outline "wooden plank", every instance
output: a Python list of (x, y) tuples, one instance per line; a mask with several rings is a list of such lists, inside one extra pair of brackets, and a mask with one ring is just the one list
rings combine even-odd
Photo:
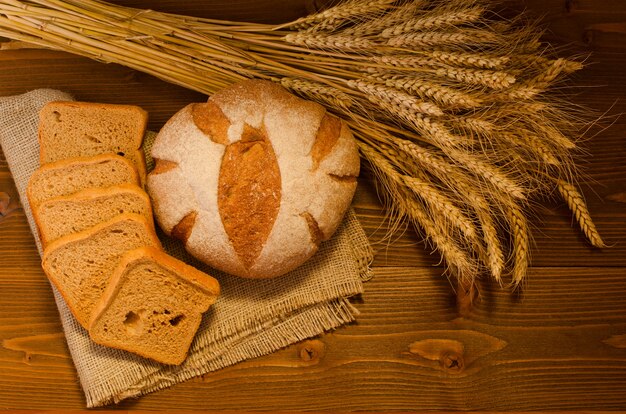
[[(576, 409), (617, 409), (626, 405), (626, 394), (622, 393), (626, 371), (626, 314), (622, 311), (626, 296), (626, 280), (623, 269), (534, 268), (530, 276), (531, 281), (521, 300), (498, 289), (486, 290), (469, 318), (458, 318), (450, 310), (451, 296), (446, 281), (436, 276), (430, 268), (381, 268), (356, 305), (362, 313), (357, 323), (332, 333), (287, 348), (274, 354), (242, 363), (134, 401), (122, 403), (118, 408), (155, 409), (334, 410), (487, 409), (493, 410)], [(40, 326), (46, 333), (30, 334), (13, 330), (0, 349), (0, 359), (4, 368), (0, 383), (0, 402), (16, 408), (59, 408), (80, 406), (80, 391), (72, 379), (73, 371), (59, 331)], [(32, 309), (24, 312), (23, 323), (40, 318)], [(15, 320), (0, 313), (0, 326), (15, 325)], [(28, 401), (18, 398), (20, 393), (31, 393)], [(564, 307), (564, 297), (570, 305)]]

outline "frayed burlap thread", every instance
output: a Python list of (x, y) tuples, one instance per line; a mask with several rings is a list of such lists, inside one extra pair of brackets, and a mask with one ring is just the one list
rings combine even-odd
[[(334, 237), (322, 244), (318, 253), (299, 268), (280, 278), (265, 280), (248, 280), (235, 277), (211, 269), (190, 256), (179, 242), (159, 233), (165, 249), (171, 254), (215, 276), (220, 282), (222, 293), (216, 304), (205, 314), (187, 359), (181, 366), (166, 366), (130, 353), (97, 345), (90, 340), (88, 334), (77, 322), (56, 289), (52, 288), (69, 348), (86, 398), (87, 407), (101, 406), (162, 389), (197, 376), (229, 366), (241, 361), (267, 354), (294, 343), (336, 328), (354, 320), (359, 311), (350, 303), (349, 298), (363, 292), (363, 282), (373, 276), (370, 267), (373, 253), (366, 236), (353, 211), (349, 211)], [(29, 177), (39, 165), (39, 148), (37, 138), (38, 113), (45, 103), (56, 100), (72, 100), (71, 96), (61, 91), (46, 89), (39, 89), (17, 96), (0, 98), (0, 142), (20, 196), (29, 223), (40, 253), (41, 247), (25, 192)], [(147, 133), (144, 145), (149, 169), (153, 165), (149, 155), (155, 133)]]

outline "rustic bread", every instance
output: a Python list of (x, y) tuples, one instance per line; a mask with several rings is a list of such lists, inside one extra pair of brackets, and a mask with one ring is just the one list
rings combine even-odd
[(301, 264), (316, 252), (320, 242), (329, 238), (337, 228), (354, 195), (359, 167), (359, 158), (356, 142), (345, 122), (331, 115), (321, 105), (297, 98), (279, 86), (267, 81), (252, 80), (240, 83), (216, 93), (207, 102), (188, 105), (172, 117), (157, 135), (152, 151), (157, 166), (148, 176), (147, 185), (157, 220), (165, 232), (184, 241), (187, 249), (192, 255), (214, 267), (235, 275), (253, 278), (266, 278), (281, 275)]
[(130, 213), (117, 215), (112, 219), (80, 232), (67, 235), (49, 244), (44, 251), (42, 262), (43, 270), (62, 295), (70, 309), (80, 324), (87, 328), (93, 309), (100, 298), (113, 271), (123, 254), (128, 251), (143, 246), (161, 247), (152, 225), (142, 216)]
[(34, 172), (30, 178), (27, 189), (27, 197), (32, 210), (36, 209), (43, 201), (60, 196), (69, 195), (88, 188), (97, 187), (106, 187), (126, 183), (138, 185), (139, 181), (136, 170), (130, 162), (121, 156), (110, 154), (104, 154), (91, 157), (82, 157), (63, 160), (43, 165)]
[(141, 188), (134, 184), (123, 184), (109, 187), (89, 188), (70, 195), (57, 197), (44, 201), (32, 212), (38, 228), (40, 237), (44, 247), (58, 238), (90, 228), (102, 222), (107, 221), (122, 213), (133, 213), (141, 215), (151, 224), (153, 223), (152, 210), (149, 197)]
[(148, 116), (147, 112), (137, 106), (68, 101), (55, 101), (45, 105), (40, 112), (39, 127), (40, 163), (44, 164), (68, 158), (96, 155), (106, 153), (115, 153), (129, 159), (137, 169), (141, 182), (145, 183), (146, 168), (145, 159), (141, 146), (147, 123)]
[(123, 349), (166, 364), (179, 364), (183, 362), (201, 321), (202, 315), (215, 301), (219, 293), (219, 284), (214, 278), (152, 247), (142, 247), (129, 251), (123, 255), (93, 313), (89, 326), (89, 334), (93, 341), (102, 345)]

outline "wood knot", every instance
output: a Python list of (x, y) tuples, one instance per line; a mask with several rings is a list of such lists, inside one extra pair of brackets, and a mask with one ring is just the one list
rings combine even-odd
[(0, 191), (0, 220), (5, 217), (9, 215), (12, 211), (17, 210), (20, 206), (17, 200), (13, 199), (8, 193)]
[(318, 363), (323, 357), (325, 353), (325, 345), (322, 341), (318, 340), (309, 340), (301, 343), (298, 347), (298, 354), (300, 359), (308, 364), (313, 365)]
[(464, 361), (463, 356), (454, 352), (449, 352), (443, 354), (440, 359), (440, 363), (443, 369), (452, 373), (459, 373), (463, 370), (465, 365)]
[[(469, 370), (475, 370), (479, 368), (473, 363), (478, 359), (492, 353), (497, 352), (504, 348), (507, 344), (506, 342), (486, 334), (470, 330), (442, 330), (438, 331), (424, 331), (419, 334), (424, 338), (409, 344), (408, 353), (422, 366), (443, 371), (450, 374), (467, 374)], [(434, 339), (433, 336), (440, 336)]]

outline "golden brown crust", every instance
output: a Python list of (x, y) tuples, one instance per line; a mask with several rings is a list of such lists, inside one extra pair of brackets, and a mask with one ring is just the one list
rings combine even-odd
[(140, 179), (136, 168), (132, 162), (121, 156), (110, 153), (84, 157), (75, 157), (45, 164), (40, 166), (31, 176), (26, 191), (30, 206), (33, 210), (37, 207), (38, 203), (34, 202), (34, 196), (32, 186), (32, 184), (37, 177), (53, 170), (68, 168), (73, 165), (82, 164), (87, 164), (85, 165), (110, 162), (112, 160), (116, 160), (126, 165), (132, 176), (131, 180), (137, 185), (140, 185)]
[[(167, 269), (186, 282), (203, 291), (208, 298), (207, 305), (211, 306), (216, 300), (220, 293), (220, 286), (218, 281), (213, 277), (190, 266), (185, 263), (170, 256), (166, 253), (150, 246), (145, 246), (125, 252), (110, 278), (107, 287), (96, 305), (89, 321), (88, 328), (91, 338), (101, 345), (120, 348), (116, 344), (110, 342), (103, 338), (94, 338), (92, 332), (99, 321), (105, 314), (107, 310), (112, 304), (122, 286), (121, 281), (125, 274), (128, 267), (138, 262), (147, 261), (152, 261)], [(139, 349), (132, 351), (142, 357), (154, 359), (160, 362), (168, 364), (179, 365), (185, 360), (188, 350), (179, 359), (168, 358), (159, 359), (157, 355), (149, 355)], [(198, 318), (198, 325), (191, 328), (194, 332), (198, 329), (200, 318)], [(204, 313), (209, 308), (197, 310)]]
[(171, 231), (171, 236), (178, 239), (182, 241), (186, 244), (190, 236), (197, 217), (197, 212), (193, 211), (184, 216), (179, 222), (179, 223), (174, 226)]
[[(40, 121), (38, 133), (38, 139), (40, 146), (40, 164), (44, 164), (50, 162), (49, 158), (46, 152), (47, 145), (43, 141), (43, 129), (47, 127), (42, 120), (50, 116), (60, 117), (58, 110), (66, 108), (80, 108), (107, 109), (111, 108), (120, 109), (135, 113), (139, 119), (141, 128), (144, 132), (146, 128), (148, 120), (148, 112), (138, 106), (132, 105), (111, 104), (90, 102), (72, 101), (53, 101), (48, 103), (40, 110), (39, 117)], [(135, 149), (140, 149), (143, 138), (143, 131), (140, 136), (137, 136), (134, 145)], [(144, 159), (143, 164), (143, 179), (145, 175), (146, 168)], [(140, 162), (137, 168), (141, 173), (142, 166)]]
[[(146, 218), (140, 215), (132, 213), (124, 213), (88, 229), (79, 232), (64, 236), (53, 242), (44, 250), (42, 257), (42, 261), (46, 260), (50, 252), (65, 244), (67, 244), (91, 237), (92, 235), (113, 224), (119, 221), (130, 220), (138, 221), (145, 224), (149, 229), (153, 229), (152, 225), (146, 220)], [(150, 234), (154, 245), (162, 249), (161, 243), (154, 231), (150, 232)]]
[(241, 140), (227, 146), (222, 161), (218, 186), (218, 207), (225, 230), (236, 252), (247, 268), (251, 267), (261, 251), (273, 227), (280, 207), (281, 195), (281, 181), (280, 172), (274, 151), (265, 133), (246, 124)]
[[(47, 277), (55, 286), (64, 299), (68, 307), (73, 315), (79, 315), (79, 311), (74, 306), (63, 286), (54, 276), (54, 275), (48, 268), (47, 264), (50, 254), (59, 248), (65, 245), (89, 238), (103, 229), (120, 221), (130, 220), (137, 221), (143, 224), (150, 230), (148, 233), (152, 237), (151, 241), (153, 245), (162, 250), (162, 245), (156, 234), (152, 225), (143, 216), (132, 213), (125, 213), (117, 216), (112, 219), (80, 232), (75, 233), (64, 236), (52, 242), (44, 249), (42, 257), (42, 268)], [(77, 316), (78, 321), (89, 320), (90, 316), (86, 315), (82, 318)]]
[(206, 103), (197, 103), (193, 104), (191, 109), (193, 121), (197, 127), (213, 141), (220, 144), (225, 145), (229, 144), (227, 133), (230, 126), (230, 122), (223, 112), (220, 107), (213, 102), (210, 101)]
[(47, 204), (51, 204), (62, 201), (86, 201), (91, 199), (95, 199), (119, 192), (132, 192), (144, 200), (147, 210), (147, 215), (146, 219), (151, 228), (154, 230), (153, 214), (150, 199), (146, 192), (137, 185), (128, 183), (107, 187), (98, 187), (90, 188), (68, 195), (55, 197), (40, 203), (37, 207), (32, 209), (33, 218), (36, 224), (42, 245), (44, 248), (50, 243), (44, 231), (42, 231), (43, 226), (40, 220), (40, 209), (44, 208)]
[(155, 159), (155, 165), (153, 169), (150, 173), (152, 175), (156, 175), (164, 173), (173, 169), (177, 167), (178, 163), (172, 161), (161, 159)]
[(309, 228), (312, 243), (318, 246), (325, 238), (323, 233), (321, 230), (317, 221), (310, 213), (306, 212), (301, 214), (305, 219)]
[(338, 118), (326, 113), (322, 119), (311, 151), (311, 155), (313, 162), (313, 168), (314, 170), (318, 168), (320, 163), (332, 150), (339, 138), (342, 126), (342, 121)]

